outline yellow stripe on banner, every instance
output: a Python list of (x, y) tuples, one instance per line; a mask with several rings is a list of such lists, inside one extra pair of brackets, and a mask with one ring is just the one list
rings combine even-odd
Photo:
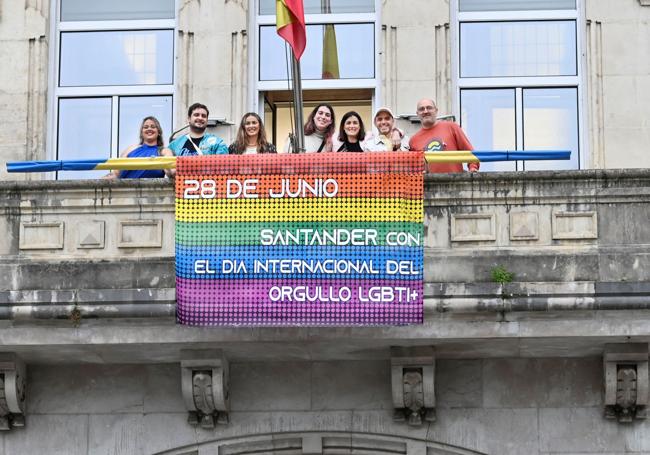
[(477, 163), (481, 161), (477, 158), (471, 151), (444, 151), (440, 152), (424, 152), (425, 161), (428, 163)]
[(312, 198), (308, 199), (230, 199), (194, 200), (176, 199), (176, 221), (189, 222), (296, 222), (323, 221), (346, 222), (356, 221), (389, 222), (423, 222), (423, 203), (421, 199), (415, 200), (392, 198)]
[(97, 164), (94, 169), (97, 170), (131, 170), (174, 169), (176, 166), (176, 157), (150, 157), (148, 158), (117, 158), (109, 159), (104, 163)]

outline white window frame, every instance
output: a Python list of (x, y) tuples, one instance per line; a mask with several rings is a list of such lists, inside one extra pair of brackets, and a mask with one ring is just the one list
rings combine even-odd
[[(371, 100), (373, 112), (381, 95), (381, 32), (382, 28), (381, 19), (381, 0), (375, 0), (375, 13), (315, 14), (305, 14), (305, 21), (307, 25), (314, 24), (341, 24), (374, 23), (374, 48), (375, 52), (374, 67), (374, 78), (314, 80), (302, 80), (302, 90), (327, 89), (370, 89), (374, 95)], [(248, 73), (250, 110), (264, 115), (264, 102), (262, 93), (267, 91), (288, 90), (287, 81), (259, 81), (259, 30), (260, 26), (276, 25), (276, 15), (259, 15), (259, 0), (249, 0), (249, 44)]]
[[(177, 69), (177, 46), (178, 0), (175, 0), (175, 19), (89, 21), (60, 21), (60, 6), (61, 0), (52, 0), (50, 7), (52, 25), (50, 33), (50, 42), (54, 44), (49, 49), (49, 72), (48, 83), (50, 96), (48, 97), (47, 122), (46, 155), (48, 159), (57, 159), (58, 153), (58, 120), (59, 100), (67, 98), (112, 98), (111, 125), (111, 144), (110, 157), (118, 157), (120, 152), (118, 142), (119, 98), (123, 96), (172, 96), (172, 125), (175, 125), (175, 111), (174, 107), (176, 91)], [(172, 84), (104, 86), (60, 87), (59, 83), (61, 34), (65, 32), (92, 31), (137, 31), (140, 30), (172, 30), (174, 47), (173, 52)], [(54, 178), (55, 173), (51, 173), (48, 178)]]
[[(515, 89), (516, 133), (516, 150), (523, 150), (523, 90), (534, 88), (551, 88), (556, 87), (577, 88), (578, 137), (579, 157), (579, 168), (583, 169), (592, 166), (589, 158), (587, 134), (585, 130), (585, 119), (587, 115), (586, 92), (586, 56), (585, 52), (586, 24), (584, 8), (584, 0), (576, 0), (576, 10), (501, 11), (473, 12), (458, 12), (458, 0), (450, 0), (451, 38), (452, 53), (451, 63), (452, 85), (452, 109), (457, 119), (461, 120), (460, 98), (462, 89), (487, 89), (510, 88)], [(460, 78), (460, 24), (467, 22), (487, 22), (530, 21), (533, 20), (574, 20), (576, 24), (576, 62), (577, 76), (502, 77)], [(522, 168), (519, 161), (518, 169)]]

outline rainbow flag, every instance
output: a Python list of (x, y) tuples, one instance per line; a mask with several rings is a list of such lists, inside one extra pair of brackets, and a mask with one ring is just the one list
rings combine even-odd
[(276, 24), (277, 32), (292, 48), (296, 59), (300, 60), (306, 46), (306, 27), (304, 15), (304, 8), (302, 0), (276, 0)]
[(359, 154), (259, 155), (238, 155), (178, 158), (176, 182), (176, 274), (177, 320), (182, 324), (201, 326), (354, 326), (404, 325), (422, 323), (423, 317), (423, 155), (413, 152)]

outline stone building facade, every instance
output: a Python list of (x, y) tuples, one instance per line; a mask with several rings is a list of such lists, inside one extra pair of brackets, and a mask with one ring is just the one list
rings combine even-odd
[[(372, 22), (377, 64), (374, 76), (347, 81), (307, 81), (310, 100), (345, 95), (344, 108), (356, 103), (368, 110), (390, 104), (407, 131), (418, 127), (410, 120), (418, 97), (435, 96), (441, 109), (463, 123), (463, 92), (495, 89), (458, 76), (460, 23), (484, 22), (488, 19), (576, 22), (576, 75), (532, 85), (501, 78), (492, 82), (515, 93), (515, 103), (526, 102), (526, 89), (575, 89), (581, 170), (426, 176), (425, 183), (425, 323), (421, 326), (382, 328), (243, 328), (197, 329), (174, 325), (174, 195), (170, 182), (70, 180), (48, 175), (0, 175), (0, 303), (0, 449), (0, 454), (368, 454), (613, 455), (650, 453), (650, 425), (645, 418), (648, 395), (648, 344), (650, 340), (650, 175), (645, 147), (650, 137), (646, 119), (650, 4), (643, 0), (579, 0), (574, 12), (462, 12), (458, 1), (390, 0), (371, 2), (372, 12), (335, 18), (342, 23)], [(61, 34), (96, 30), (89, 21), (61, 24), (61, 4), (35, 0), (0, 3), (0, 36), (3, 66), (0, 72), (0, 155), (3, 161), (59, 158), (63, 99), (111, 98), (111, 153), (118, 151), (121, 98), (154, 96), (171, 100), (170, 126), (183, 127), (186, 104), (199, 99), (210, 106), (218, 134), (231, 139), (237, 119), (248, 110), (265, 111), (265, 96), (281, 109), (284, 99), (278, 81), (258, 79), (259, 36), (267, 23), (259, 3), (240, 0), (177, 0), (172, 19), (156, 19), (155, 30), (173, 30), (173, 82), (150, 88), (80, 87), (60, 84)], [(115, 31), (122, 22), (102, 23), (103, 31)]]

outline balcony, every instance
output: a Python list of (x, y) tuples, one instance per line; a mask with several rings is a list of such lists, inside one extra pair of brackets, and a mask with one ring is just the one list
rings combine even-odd
[(388, 358), (391, 345), (435, 345), (440, 358), (601, 355), (605, 343), (650, 341), (648, 308), (650, 303), (650, 171), (644, 170), (428, 175), (425, 180), (425, 323), (420, 326), (370, 328), (236, 328), (200, 329), (177, 326), (174, 321), (174, 195), (169, 181), (0, 182), (1, 204), (0, 229), (7, 234), (0, 241), (0, 321), (4, 346), (30, 361), (70, 360), (96, 362), (178, 361), (180, 349), (221, 346), (232, 359), (323, 359)]

